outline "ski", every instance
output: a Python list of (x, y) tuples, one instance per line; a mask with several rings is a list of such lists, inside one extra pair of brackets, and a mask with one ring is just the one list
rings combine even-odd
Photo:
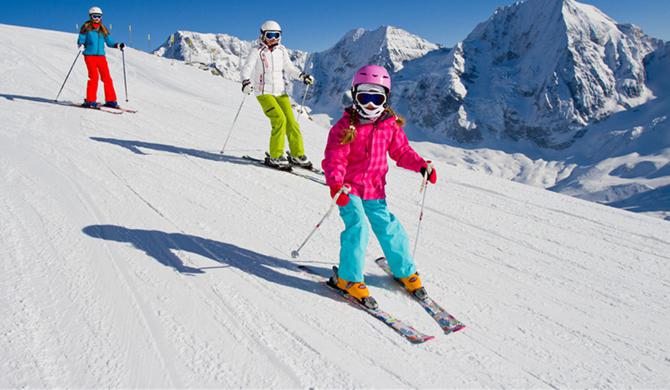
[(328, 282), (328, 278), (318, 274), (310, 268), (301, 264), (297, 267), (307, 275), (317, 282), (324, 284), (328, 289), (336, 294), (340, 299), (357, 308), (369, 314), (375, 318), (381, 321), (406, 339), (410, 342), (416, 344), (420, 344), (435, 338), (433, 336), (424, 334), (420, 332), (413, 327), (398, 319), (392, 315), (378, 308), (372, 309), (364, 305), (350, 295), (343, 291), (333, 287)]
[(107, 108), (119, 110), (124, 112), (133, 114), (139, 112), (136, 110), (123, 107), (114, 108), (108, 107)]
[(304, 167), (297, 165), (292, 165), (293, 168), (297, 168), (302, 169), (307, 171), (312, 172), (319, 175), (324, 176), (324, 172), (321, 170), (317, 168), (311, 167), (310, 168)]
[(441, 327), (445, 334), (456, 332), (464, 328), (464, 324), (450, 314), (431, 298), (427, 297), (423, 300), (420, 299), (413, 294), (409, 294), (400, 281), (396, 279), (393, 275), (385, 257), (381, 257), (375, 260), (378, 266), (397, 282), (399, 288), (403, 291), (412, 296), (412, 298), (420, 304), (424, 309), (438, 324)]
[(265, 160), (253, 157), (248, 155), (245, 155), (241, 157), (246, 160), (250, 161), (258, 165), (264, 166), (264, 167), (275, 170), (292, 174), (296, 176), (301, 177), (325, 186), (326, 185), (325, 181), (319, 179), (306, 174), (301, 173), (294, 170), (289, 165), (286, 169), (280, 168), (276, 168), (269, 165), (265, 163)]
[(76, 107), (84, 109), (95, 110), (106, 112), (112, 114), (120, 114), (124, 113), (124, 111), (119, 109), (119, 110), (112, 108), (103, 106), (91, 107), (87, 107), (83, 106), (80, 104), (72, 102), (66, 101), (61, 102), (59, 101), (55, 101), (54, 103), (65, 106), (69, 106)]

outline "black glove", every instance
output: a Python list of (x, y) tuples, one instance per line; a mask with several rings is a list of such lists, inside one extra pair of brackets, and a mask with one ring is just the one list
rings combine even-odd
[(304, 73), (303, 72), (300, 76), (300, 78), (303, 82), (304, 84), (308, 85), (312, 85), (315, 81), (314, 77), (311, 75)]
[(117, 43), (117, 48), (119, 48), (122, 52), (126, 46), (124, 43), (119, 43), (118, 45)]
[(251, 85), (251, 81), (248, 79), (242, 81), (242, 92), (248, 95), (250, 95), (254, 90), (253, 86)]

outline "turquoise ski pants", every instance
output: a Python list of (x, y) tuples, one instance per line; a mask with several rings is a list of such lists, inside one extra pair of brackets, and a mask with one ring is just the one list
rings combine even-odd
[(339, 269), (338, 274), (342, 279), (353, 282), (364, 282), (363, 272), (366, 250), (369, 240), (369, 225), (370, 225), (382, 248), (384, 255), (387, 259), (394, 276), (400, 278), (407, 277), (416, 272), (415, 265), (411, 256), (409, 239), (404, 229), (395, 216), (388, 211), (386, 199), (370, 200), (362, 200), (359, 196), (349, 195), (350, 201), (347, 205), (339, 208), (340, 215), (345, 225), (345, 230), (341, 233), (340, 240), (341, 244)]

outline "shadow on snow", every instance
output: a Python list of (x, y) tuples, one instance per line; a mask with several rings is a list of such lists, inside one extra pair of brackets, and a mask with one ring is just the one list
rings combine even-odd
[(170, 153), (182, 155), (186, 155), (202, 159), (214, 161), (221, 161), (244, 165), (253, 165), (254, 163), (248, 160), (239, 157), (204, 151), (196, 149), (179, 147), (171, 145), (147, 142), (135, 140), (127, 140), (99, 137), (90, 137), (90, 139), (99, 142), (108, 143), (122, 147), (136, 154), (143, 155), (148, 155), (140, 148)]
[[(226, 267), (209, 267), (197, 268), (186, 265), (173, 251), (183, 251), (202, 256), (223, 265), (236, 268), (248, 274), (253, 275), (272, 283), (326, 296), (323, 290), (327, 288), (316, 282), (280, 272), (280, 270), (295, 272), (299, 271), (294, 263), (290, 261), (269, 256), (226, 243), (196, 236), (179, 233), (170, 233), (154, 230), (132, 229), (115, 225), (91, 225), (82, 229), (83, 233), (94, 238), (123, 243), (129, 243), (160, 263), (181, 273), (192, 275), (205, 274), (205, 269), (220, 268)], [(323, 275), (327, 275), (328, 269), (310, 266), (317, 272)]]
[(0, 97), (12, 101), (16, 100), (20, 100), (31, 101), (41, 103), (57, 104), (61, 105), (65, 104), (69, 104), (71, 102), (60, 101), (56, 101), (53, 99), (41, 97), (29, 96), (20, 95), (4, 94), (0, 93)]

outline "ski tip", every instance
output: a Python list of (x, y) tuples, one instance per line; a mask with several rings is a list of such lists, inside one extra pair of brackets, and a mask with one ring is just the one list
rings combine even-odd
[(458, 325), (448, 328), (443, 328), (445, 335), (457, 332), (465, 328), (465, 325), (461, 324), (458, 324)]
[(408, 338), (409, 341), (413, 344), (417, 345), (422, 344), (428, 341), (435, 339), (437, 337), (430, 335), (424, 335), (426, 336), (422, 336), (414, 338)]

